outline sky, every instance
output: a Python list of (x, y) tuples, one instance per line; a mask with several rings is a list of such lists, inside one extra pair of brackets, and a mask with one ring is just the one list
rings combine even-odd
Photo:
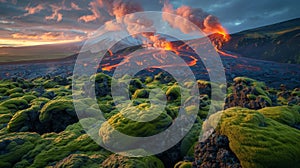
[[(169, 0), (169, 1), (155, 0), (77, 0), (0, 0), (0, 47), (10, 47), (29, 46), (45, 44), (65, 43), (81, 41), (87, 39), (92, 32), (96, 30), (107, 22), (114, 19), (119, 16), (129, 13), (140, 11), (161, 11), (165, 3), (171, 4), (174, 9), (179, 8), (183, 10), (182, 6), (188, 6), (191, 11), (200, 11), (206, 14), (213, 15), (229, 33), (233, 33), (249, 29), (300, 17), (300, 1), (294, 0), (254, 0), (250, 1), (242, 0)], [(195, 13), (182, 11), (182, 15), (188, 14), (192, 19)]]

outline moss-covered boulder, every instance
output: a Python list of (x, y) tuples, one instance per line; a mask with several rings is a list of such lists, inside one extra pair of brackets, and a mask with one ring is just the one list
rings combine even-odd
[(19, 98), (13, 98), (3, 101), (5, 102), (0, 103), (0, 106), (5, 107), (11, 111), (13, 113), (19, 110), (20, 110), (24, 109), (28, 107), (28, 103), (25, 99), (21, 98), (17, 97)]
[(15, 113), (12, 118), (9, 122), (7, 127), (9, 131), (13, 132), (22, 131), (20, 132), (31, 131), (38, 131), (34, 128), (38, 127), (39, 123), (37, 123), (38, 114), (39, 106), (31, 106), (30, 108), (23, 110), (21, 110)]
[[(221, 113), (217, 113), (212, 116), (211, 120), (214, 120), (217, 116), (222, 114), (221, 120), (218, 129), (221, 134), (227, 136), (230, 142), (230, 147), (240, 161), (242, 166), (246, 168), (255, 167), (299, 167), (295, 165), (300, 165), (300, 145), (299, 141), (300, 135), (300, 131), (289, 126), (281, 123), (272, 119), (267, 117), (257, 111), (243, 108), (239, 108), (230, 108)], [(206, 122), (206, 128), (208, 128), (210, 122)], [(269, 110), (261, 110), (265, 112)]]
[(134, 94), (138, 89), (142, 89), (144, 86), (142, 82), (138, 79), (134, 78), (136, 79), (131, 80), (129, 84), (129, 90), (131, 94)]
[(146, 168), (164, 168), (164, 166), (162, 162), (157, 158), (155, 156), (151, 156), (138, 158), (131, 158), (123, 156), (118, 155), (116, 154), (112, 154), (102, 163), (102, 167), (105, 168), (110, 168), (114, 167), (123, 168), (135, 167), (137, 168), (141, 167)]
[(106, 96), (111, 94), (111, 77), (102, 73), (99, 73), (95, 75), (91, 78), (94, 78), (95, 82), (95, 89), (96, 95), (97, 97), (101, 97)]
[(78, 119), (73, 105), (73, 101), (71, 100), (64, 99), (60, 99), (58, 100), (53, 100), (46, 103), (41, 110), (39, 115), (39, 119), (42, 124), (45, 125), (45, 132), (53, 132), (51, 131), (58, 132), (63, 131), (67, 126), (74, 123), (78, 121)]
[[(157, 106), (153, 105), (153, 108), (148, 108), (150, 107), (144, 104), (137, 106), (130, 106), (125, 108), (121, 111), (110, 118), (107, 122), (103, 123), (99, 131), (99, 135), (103, 138), (103, 143), (112, 146), (121, 144), (115, 144), (116, 136), (116, 131), (122, 132), (127, 135), (138, 137), (145, 137), (157, 134), (163, 131), (169, 127), (172, 123), (172, 118), (168, 115), (167, 115), (165, 111)], [(118, 141), (118, 143), (121, 143), (127, 146), (131, 146), (135, 144), (135, 142), (130, 142)], [(153, 118), (153, 120), (145, 122), (148, 118)], [(135, 120), (128, 119), (130, 118)], [(121, 150), (123, 149), (118, 149)]]
[(172, 82), (174, 82), (175, 81), (173, 77), (167, 72), (162, 72), (158, 73), (158, 74), (154, 76), (154, 81), (155, 81), (161, 84), (166, 84)]
[(137, 98), (148, 98), (149, 96), (150, 91), (146, 89), (139, 89), (135, 91), (132, 97), (132, 98), (136, 99)]
[(166, 92), (166, 96), (168, 101), (180, 101), (181, 95), (181, 90), (180, 86), (176, 85), (172, 85), (174, 86), (169, 87), (167, 91)]

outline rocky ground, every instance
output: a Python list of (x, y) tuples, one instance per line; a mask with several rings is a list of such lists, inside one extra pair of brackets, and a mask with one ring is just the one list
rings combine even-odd
[[(261, 81), (265, 82), (269, 87), (279, 88), (282, 83), (289, 89), (294, 88), (300, 86), (300, 65), (292, 64), (287, 64), (279, 63), (268, 61), (258, 60), (247, 58), (242, 57), (234, 58), (226, 56), (221, 56), (221, 57), (226, 74), (226, 77), (229, 82), (234, 78), (238, 76), (245, 76)], [(65, 59), (49, 61), (24, 62), (14, 63), (2, 63), (0, 66), (0, 79), (10, 78), (15, 77), (19, 77), (29, 79), (45, 76), (47, 75), (52, 76), (68, 76), (72, 75), (75, 62), (76, 62), (76, 56), (72, 56)], [(184, 60), (188, 58), (184, 55), (190, 55), (194, 57), (199, 59), (196, 65), (192, 66), (191, 68), (197, 79), (209, 80), (207, 72), (199, 58), (192, 52), (185, 51), (181, 51), (180, 54)], [(103, 59), (102, 65), (111, 64), (111, 58), (115, 57), (118, 58), (114, 60), (116, 64), (125, 57), (120, 54), (121, 53), (116, 53), (108, 59)], [(111, 75), (113, 73), (106, 71), (104, 72)], [(146, 76), (151, 75), (151, 73), (147, 73)], [(102, 72), (99, 69), (98, 72)]]

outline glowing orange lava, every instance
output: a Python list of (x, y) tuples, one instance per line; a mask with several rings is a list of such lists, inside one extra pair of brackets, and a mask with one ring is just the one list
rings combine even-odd
[(166, 41), (163, 46), (163, 49), (167, 51), (172, 51), (176, 54), (179, 55), (179, 53), (175, 47), (174, 47), (170, 41)]
[(111, 55), (109, 56), (113, 56), (113, 52), (110, 50), (108, 50), (108, 53)]
[(215, 49), (218, 53), (224, 55), (222, 56), (226, 56), (234, 58), (238, 58), (238, 56), (231, 54), (221, 50), (216, 47), (215, 48)]
[(220, 25), (215, 28), (211, 28), (211, 31), (215, 32), (216, 35), (213, 37), (212, 42), (216, 51), (220, 54), (224, 56), (226, 56), (234, 58), (238, 58), (238, 56), (225, 52), (227, 51), (222, 50), (223, 44), (229, 41), (231, 37), (230, 36), (225, 28), (224, 28)]

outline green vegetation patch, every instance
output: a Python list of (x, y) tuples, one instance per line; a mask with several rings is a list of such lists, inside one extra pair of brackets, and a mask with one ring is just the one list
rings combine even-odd
[(164, 166), (162, 162), (157, 158), (155, 156), (151, 156), (138, 158), (131, 158), (123, 156), (122, 156), (115, 154), (111, 154), (102, 164), (103, 168), (109, 168), (116, 167), (116, 164), (118, 168), (140, 168), (164, 168)]
[(258, 110), (261, 114), (262, 113), (265, 117), (270, 118), (283, 124), (290, 125), (288, 126), (293, 126), (296, 124), (300, 123), (300, 115), (298, 111), (296, 111), (296, 107), (286, 106), (278, 106), (274, 107), (268, 107)]
[[(220, 133), (227, 136), (230, 141), (230, 148), (236, 155), (240, 161), (242, 166), (246, 168), (255, 167), (295, 167), (295, 165), (300, 165), (300, 145), (299, 141), (300, 135), (300, 131), (267, 117), (257, 111), (237, 107), (226, 109), (223, 113), (213, 114), (209, 121), (213, 121), (220, 115), (222, 115), (218, 129)], [(210, 126), (209, 122), (206, 122), (205, 126), (206, 128)], [(267, 109), (262, 111), (268, 111)]]

